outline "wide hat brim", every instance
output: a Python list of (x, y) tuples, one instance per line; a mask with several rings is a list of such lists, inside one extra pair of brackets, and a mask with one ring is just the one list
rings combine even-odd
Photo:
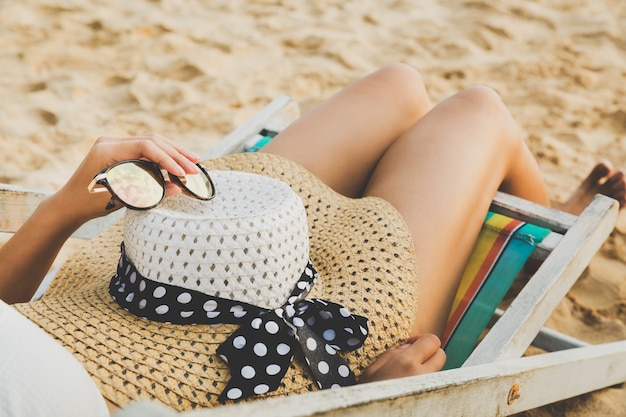
[[(228, 367), (215, 353), (218, 346), (236, 329), (237, 325), (179, 325), (154, 322), (131, 315), (113, 301), (107, 289), (120, 255), (119, 245), (122, 240), (122, 225), (118, 224), (89, 242), (66, 262), (45, 296), (38, 301), (15, 305), (20, 312), (61, 342), (83, 365), (108, 400), (122, 407), (135, 400), (153, 398), (178, 410), (217, 406), (218, 398), (230, 378)], [(304, 202), (310, 233), (311, 259), (320, 277), (309, 296), (328, 300), (342, 305), (352, 312), (368, 318), (370, 334), (361, 349), (342, 355), (358, 377), (381, 353), (404, 342), (413, 325), (417, 304), (417, 283), (413, 244), (405, 223), (397, 211), (387, 202), (379, 198), (350, 199), (339, 195), (299, 165), (278, 156), (259, 153), (233, 155), (204, 162), (208, 170), (239, 170), (277, 178), (289, 184)], [(296, 355), (279, 389), (253, 399), (317, 390), (317, 386), (302, 358)]]

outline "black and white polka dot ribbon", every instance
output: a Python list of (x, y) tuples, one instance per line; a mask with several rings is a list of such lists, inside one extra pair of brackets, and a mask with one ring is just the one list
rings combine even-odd
[(127, 256), (122, 243), (122, 252), (116, 274), (110, 282), (109, 291), (116, 302), (126, 310), (134, 314), (154, 321), (178, 324), (241, 324), (218, 348), (217, 353), (229, 364), (231, 379), (218, 399), (222, 402), (246, 398), (276, 390), (279, 386), (295, 354), (301, 351), (319, 387), (323, 389), (355, 384), (355, 377), (345, 360), (338, 355), (336, 351), (353, 351), (362, 346), (368, 334), (367, 318), (353, 315), (341, 305), (318, 299), (305, 299), (317, 277), (317, 273), (309, 261), (285, 305), (272, 311), (249, 304), (212, 296), (198, 291), (155, 281), (141, 276)]

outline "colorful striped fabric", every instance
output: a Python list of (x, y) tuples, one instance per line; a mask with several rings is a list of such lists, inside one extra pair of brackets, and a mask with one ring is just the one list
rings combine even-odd
[(490, 211), (487, 216), (459, 286), (442, 340), (447, 359), (444, 369), (449, 369), (461, 366), (473, 349), (493, 314), (535, 247), (549, 234), (550, 230), (519, 221)]

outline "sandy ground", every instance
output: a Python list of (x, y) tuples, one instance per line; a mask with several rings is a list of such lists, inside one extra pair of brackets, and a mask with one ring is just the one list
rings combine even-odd
[[(623, 0), (438, 0), (322, 0), (308, 3), (300, 0), (230, 0), (226, 1), (122, 0), (95, 1), (67, 0), (0, 1), (0, 182), (40, 188), (57, 189), (69, 176), (96, 138), (157, 131), (201, 153), (279, 94), (291, 94), (305, 111), (349, 82), (390, 62), (407, 62), (421, 71), (435, 102), (469, 85), (486, 84), (496, 89), (509, 106), (539, 162), (554, 201), (563, 200), (599, 158), (607, 158), (618, 166), (626, 166), (626, 4)], [(592, 343), (626, 338), (626, 219), (621, 218), (615, 232), (547, 324)], [(626, 415), (626, 388), (616, 387), (527, 413), (533, 416)]]

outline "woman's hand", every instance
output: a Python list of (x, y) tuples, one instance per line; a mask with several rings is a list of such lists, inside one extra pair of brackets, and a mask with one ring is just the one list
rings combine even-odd
[(441, 348), (441, 343), (438, 337), (432, 334), (427, 334), (419, 336), (413, 337), (408, 340), (406, 344), (390, 350), (380, 355), (375, 362), (362, 373), (359, 379), (358, 383), (364, 383), (417, 375), (439, 371), (445, 364), (446, 356), (444, 352)]
[[(182, 176), (186, 174), (194, 174), (198, 172), (196, 165), (200, 158), (193, 153), (177, 145), (172, 141), (156, 133), (146, 135), (120, 138), (102, 137), (97, 139), (95, 143), (78, 168), (62, 189), (51, 198), (59, 203), (58, 207), (66, 220), (75, 220), (79, 225), (90, 219), (110, 213), (113, 210), (105, 210), (105, 206), (111, 197), (109, 193), (89, 193), (87, 187), (95, 175), (108, 166), (118, 161), (130, 159), (145, 159), (156, 163), (162, 168), (175, 175)], [(167, 187), (167, 194), (172, 195), (181, 191), (177, 186), (168, 182)]]

